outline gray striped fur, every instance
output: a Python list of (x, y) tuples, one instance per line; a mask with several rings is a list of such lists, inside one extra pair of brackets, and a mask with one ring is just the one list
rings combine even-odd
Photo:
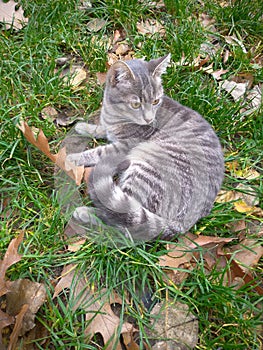
[[(105, 134), (111, 143), (77, 154), (69, 155), (69, 159), (80, 165), (95, 167), (90, 178), (89, 194), (95, 206), (92, 210), (101, 220), (138, 240), (150, 240), (160, 236), (164, 239), (170, 239), (189, 230), (200, 218), (209, 214), (221, 185), (224, 171), (222, 150), (218, 138), (209, 123), (196, 112), (184, 106), (164, 95), (160, 75), (165, 72), (170, 59), (169, 55), (152, 61), (134, 60), (115, 63), (108, 72), (99, 127), (82, 123), (77, 126), (80, 133), (84, 130), (92, 134), (96, 128), (96, 136)], [(86, 225), (91, 222), (90, 209), (86, 207), (76, 208), (74, 218)]]

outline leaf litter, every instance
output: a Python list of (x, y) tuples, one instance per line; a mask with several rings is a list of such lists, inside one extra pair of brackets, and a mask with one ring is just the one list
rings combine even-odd
[[(27, 279), (20, 279), (13, 281), (6, 280), (6, 272), (8, 268), (22, 259), (22, 255), (18, 253), (19, 246), (22, 242), (24, 235), (22, 231), (18, 236), (11, 241), (4, 256), (3, 260), (0, 261), (0, 294), (1, 298), (0, 309), (0, 345), (7, 344), (8, 346), (8, 350), (16, 349), (16, 347), (19, 337), (24, 336), (26, 332), (27, 332), (35, 327), (35, 315), (46, 299), (46, 290), (44, 285), (40, 283), (30, 281)], [(2, 330), (8, 326), (12, 326), (10, 336), (8, 340), (6, 338), (6, 332), (4, 338), (2, 335)]]
[(97, 333), (99, 333), (103, 336), (104, 344), (107, 344), (107, 349), (112, 350), (122, 350), (121, 345), (117, 337), (118, 332), (116, 331), (120, 328), (120, 334), (125, 333), (127, 338), (128, 334), (132, 335), (133, 330), (135, 331), (134, 326), (126, 321), (120, 326), (120, 318), (113, 313), (110, 303), (119, 302), (121, 301), (118, 297), (116, 301), (113, 294), (111, 300), (107, 296), (108, 292), (107, 289), (102, 290), (99, 292), (92, 291), (88, 286), (85, 277), (75, 274), (76, 266), (72, 265), (68, 265), (63, 270), (60, 279), (55, 288), (53, 298), (56, 298), (64, 289), (68, 288), (73, 291), (73, 309), (75, 310), (79, 308), (85, 310), (87, 326), (83, 333), (90, 339)]

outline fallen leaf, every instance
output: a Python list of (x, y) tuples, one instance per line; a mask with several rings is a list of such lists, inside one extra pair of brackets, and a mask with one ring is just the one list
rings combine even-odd
[(199, 20), (203, 27), (212, 32), (217, 32), (217, 31), (214, 25), (216, 21), (215, 20), (215, 19), (211, 17), (207, 14), (205, 13), (201, 13), (199, 16)]
[(260, 259), (263, 255), (263, 246), (259, 244), (257, 240), (253, 239), (249, 239), (245, 238), (245, 239), (241, 241), (241, 243), (234, 245), (229, 248), (229, 250), (233, 255), (235, 260), (240, 264), (242, 264), (242, 269), (246, 272), (257, 264)]
[(43, 119), (46, 119), (52, 122), (58, 117), (58, 113), (56, 109), (54, 107), (50, 106), (47, 106), (43, 108), (41, 112), (41, 115)]
[[(164, 267), (168, 267), (173, 269), (169, 274), (170, 279), (176, 284), (180, 283), (187, 277), (188, 273), (186, 270), (191, 271), (194, 266), (195, 259), (193, 259), (202, 246), (202, 254), (204, 255), (206, 251), (209, 252), (221, 246), (234, 240), (236, 238), (227, 238), (206, 236), (198, 235), (198, 236), (191, 233), (188, 233), (175, 245), (168, 244), (167, 247), (168, 253), (164, 255), (159, 258), (159, 265)], [(215, 260), (210, 258), (211, 254), (207, 254), (206, 258), (209, 266), (211, 267), (215, 262)]]
[(246, 221), (244, 220), (239, 220), (237, 221), (231, 222), (227, 225), (233, 233), (245, 231), (247, 227), (246, 226)]
[(23, 320), (20, 326), (19, 336), (22, 336), (28, 331), (32, 329), (35, 325), (35, 315), (39, 309), (43, 304), (46, 298), (46, 291), (45, 287), (42, 283), (33, 282), (27, 279), (19, 279), (17, 280), (8, 282), (8, 291), (6, 295), (6, 312), (12, 316), (16, 316), (24, 305), (25, 304), (29, 305), (28, 306), (27, 310), (23, 317)]
[(247, 54), (247, 51), (242, 41), (238, 39), (234, 36), (224, 36), (226, 43), (230, 44), (234, 46), (239, 46), (245, 54), (246, 52)]
[(3, 260), (0, 260), (0, 297), (8, 292), (8, 288), (5, 279), (5, 275), (8, 268), (14, 264), (20, 261), (22, 257), (18, 252), (18, 248), (22, 241), (24, 236), (24, 235), (23, 231), (18, 236), (11, 241), (4, 256)]
[(259, 178), (262, 175), (254, 169), (250, 167), (244, 168), (244, 170), (237, 160), (234, 160), (230, 162), (226, 162), (225, 166), (227, 171), (229, 171), (231, 175), (237, 177), (235, 178), (248, 179), (250, 180)]
[(255, 85), (254, 88), (249, 91), (246, 97), (246, 100), (248, 104), (245, 107), (245, 115), (249, 115), (254, 112), (257, 111), (261, 107), (262, 103), (262, 90), (259, 85)]
[(18, 314), (15, 318), (16, 319), (14, 328), (10, 337), (10, 342), (8, 348), (8, 350), (15, 350), (20, 331), (21, 329), (24, 316), (27, 311), (29, 306), (28, 304), (24, 304), (21, 308), (20, 312)]
[(228, 70), (222, 69), (214, 71), (211, 73), (210, 74), (217, 80), (223, 79), (220, 77), (228, 72)]
[(0, 309), (0, 346), (2, 343), (2, 332), (3, 328), (4, 328), (14, 323), (15, 322), (15, 318), (13, 316), (9, 315), (8, 314), (4, 312)]
[(131, 49), (129, 45), (124, 43), (119, 43), (121, 44), (117, 44), (117, 46), (115, 50), (116, 55), (124, 55)]
[[(58, 295), (63, 289), (68, 288), (73, 292), (74, 303), (73, 309), (81, 308), (86, 311), (86, 320), (88, 325), (84, 331), (88, 338), (93, 337), (95, 333), (100, 333), (102, 335), (105, 345), (110, 350), (121, 350), (121, 344), (116, 338), (117, 330), (120, 324), (120, 319), (112, 311), (107, 295), (107, 290), (105, 289), (95, 293), (88, 288), (85, 277), (75, 274), (75, 265), (68, 265), (63, 270), (62, 277), (55, 288), (53, 298), (57, 297)], [(134, 328), (132, 324), (125, 322), (121, 326), (120, 334), (132, 332)]]
[(17, 126), (22, 132), (27, 140), (41, 151), (53, 162), (60, 168), (66, 172), (76, 183), (78, 185), (80, 185), (84, 174), (84, 166), (77, 166), (73, 163), (72, 163), (67, 160), (66, 147), (61, 148), (57, 154), (51, 154), (49, 146), (48, 141), (42, 130), (40, 129), (37, 136), (35, 136), (32, 130), (25, 121), (21, 121)]
[(79, 85), (86, 81), (88, 75), (86, 69), (81, 66), (73, 64), (69, 67), (64, 68), (60, 73), (60, 78), (62, 78), (65, 84), (67, 84), (71, 85), (73, 90), (77, 90), (85, 88), (84, 87)]
[(97, 72), (96, 75), (99, 85), (104, 85), (106, 81), (106, 77), (107, 73), (105, 72)]
[(245, 95), (247, 88), (248, 83), (237, 83), (233, 81), (225, 80), (221, 85), (222, 88), (229, 93), (230, 93), (234, 100), (237, 101), (239, 100)]
[(53, 154), (51, 154), (49, 146), (48, 141), (42, 130), (38, 130), (38, 134), (36, 137), (32, 130), (25, 121), (21, 121), (17, 126), (22, 132), (27, 140), (41, 151), (50, 159), (54, 162), (56, 161), (56, 156)]
[(158, 21), (154, 19), (147, 19), (147, 20), (139, 22), (138, 22), (136, 26), (139, 33), (143, 35), (152, 35), (158, 33), (162, 36), (166, 35), (165, 34), (165, 29), (163, 25)]
[(251, 206), (247, 204), (244, 200), (243, 201), (242, 199), (235, 202), (234, 201), (234, 206), (235, 210), (241, 213), (245, 213), (248, 215), (252, 215), (258, 217), (263, 217), (263, 210), (260, 208), (255, 206)]
[(10, 1), (5, 2), (1, 0), (0, 3), (0, 22), (1, 22), (5, 23), (6, 29), (9, 29), (13, 27), (16, 31), (22, 28), (27, 24), (28, 20), (28, 18), (24, 17), (24, 12), (21, 3), (18, 7), (18, 3), (13, 0), (8, 0)]
[(87, 29), (92, 32), (97, 32), (103, 28), (107, 23), (108, 22), (101, 18), (95, 18), (91, 20), (87, 23)]
[[(230, 261), (230, 279), (229, 283), (230, 285), (235, 283), (236, 287), (240, 287), (245, 284), (249, 284), (249, 285), (253, 286), (253, 288), (259, 295), (263, 295), (263, 288), (255, 283), (255, 280), (252, 275), (248, 272), (244, 271), (240, 265), (239, 266), (238, 262), (233, 259), (232, 258), (231, 254), (224, 254), (224, 257)], [(241, 278), (239, 279), (237, 283), (237, 278)]]
[(132, 336), (132, 332), (128, 332), (130, 333), (124, 333), (122, 334), (123, 340), (123, 342), (126, 348), (126, 350), (140, 350), (140, 349), (139, 345), (135, 342)]
[(152, 326), (153, 328), (150, 332), (151, 338), (156, 339), (165, 338), (166, 347), (162, 348), (172, 350), (177, 349), (194, 349), (198, 341), (198, 321), (197, 317), (192, 314), (189, 309), (188, 305), (168, 299), (162, 302), (155, 305), (151, 313), (152, 317)]
[(118, 31), (118, 29), (114, 31), (114, 34), (112, 40), (112, 45), (114, 45), (118, 42), (123, 41), (126, 37), (126, 33), (124, 29), (119, 29)]

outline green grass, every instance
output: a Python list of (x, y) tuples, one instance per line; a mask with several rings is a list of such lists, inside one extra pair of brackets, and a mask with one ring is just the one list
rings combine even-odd
[[(252, 2), (241, 0), (224, 7), (220, 6), (218, 1), (205, 1), (203, 5), (189, 0), (165, 1), (166, 7), (160, 11), (145, 2), (131, 0), (97, 1), (92, 4), (92, 8), (82, 11), (78, 9), (78, 2), (57, 0), (53, 1), (22, 1), (30, 20), (25, 28), (17, 32), (10, 30), (0, 32), (0, 126), (0, 171), (1, 181), (0, 194), (4, 207), (1, 218), (0, 245), (0, 256), (4, 254), (11, 239), (24, 229), (25, 238), (20, 251), (24, 258), (8, 270), (9, 279), (25, 278), (44, 283), (47, 287), (48, 299), (38, 314), (38, 319), (48, 330), (46, 347), (38, 341), (38, 349), (96, 349), (95, 345), (85, 345), (83, 334), (85, 323), (82, 309), (74, 311), (66, 306), (72, 302), (70, 294), (66, 293), (56, 300), (52, 300), (53, 284), (65, 264), (77, 263), (80, 269), (87, 272), (89, 285), (118, 291), (122, 297), (128, 290), (133, 300), (131, 305), (127, 304), (121, 312), (122, 318), (133, 316), (141, 333), (140, 345), (147, 340), (144, 330), (150, 319), (150, 315), (142, 310), (138, 289), (148, 286), (154, 290), (156, 297), (162, 299), (168, 293), (170, 297), (187, 304), (199, 320), (199, 342), (196, 349), (260, 349), (263, 341), (255, 331), (261, 321), (259, 311), (263, 301), (249, 285), (238, 290), (223, 285), (222, 276), (226, 271), (205, 274), (203, 259), (198, 260), (196, 267), (180, 286), (167, 285), (164, 271), (156, 264), (159, 256), (165, 253), (165, 245), (161, 242), (122, 249), (88, 240), (83, 248), (75, 253), (67, 251), (63, 235), (66, 219), (62, 214), (54, 184), (53, 166), (50, 161), (25, 140), (16, 126), (19, 119), (26, 119), (31, 126), (41, 127), (49, 140), (53, 151), (57, 150), (59, 143), (69, 131), (66, 127), (57, 127), (51, 122), (40, 117), (41, 110), (50, 104), (59, 110), (65, 108), (72, 109), (78, 114), (88, 114), (99, 108), (102, 97), (102, 87), (96, 82), (95, 73), (106, 70), (108, 39), (116, 29), (124, 28), (136, 57), (154, 58), (171, 52), (173, 63), (178, 62), (184, 54), (186, 61), (190, 62), (200, 54), (200, 45), (211, 38), (209, 30), (203, 28), (197, 18), (199, 13), (204, 11), (214, 18), (217, 30), (214, 34), (224, 48), (228, 47), (223, 36), (235, 34), (245, 44), (247, 55), (237, 46), (228, 48), (233, 53), (225, 64), (220, 54), (211, 59), (215, 69), (228, 69), (227, 76), (247, 72), (254, 76), (254, 84), (263, 83), (263, 72), (253, 62), (253, 58), (262, 54), (262, 1), (258, 0)], [(201, 113), (214, 127), (226, 152), (226, 161), (238, 160), (242, 169), (251, 166), (261, 174), (261, 179), (242, 180), (226, 174), (224, 189), (231, 189), (241, 182), (254, 188), (261, 200), (259, 206), (263, 208), (262, 161), (263, 153), (262, 146), (263, 134), (262, 109), (246, 117), (242, 116), (242, 106), (228, 95), (211, 76), (187, 66), (172, 64), (164, 78), (165, 89), (170, 96)], [(260, 220), (235, 211), (231, 203), (217, 204), (209, 216), (198, 223), (191, 231), (196, 232), (202, 227), (206, 227), (202, 234), (226, 237), (235, 235), (229, 230), (229, 224), (243, 219), (260, 229)], [(54, 72), (57, 58), (68, 55), (82, 60), (89, 69), (90, 76), (83, 89), (76, 92), (64, 84), (58, 72)], [(137, 31), (136, 22), (148, 18), (158, 19), (163, 22), (166, 30), (165, 40), (157, 33), (151, 36), (144, 36)], [(107, 24), (97, 33), (90, 33), (87, 29), (87, 22), (94, 18), (104, 18)], [(254, 269), (257, 276), (262, 275), (262, 260)]]

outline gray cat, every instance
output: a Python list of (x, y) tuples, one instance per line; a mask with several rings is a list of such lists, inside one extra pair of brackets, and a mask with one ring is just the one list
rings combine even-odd
[(165, 72), (170, 60), (170, 55), (146, 62), (136, 59), (123, 62), (118, 60), (108, 71), (99, 126), (80, 122), (76, 127), (77, 132), (97, 138), (106, 138), (112, 143), (79, 153), (68, 155), (69, 160), (86, 167), (94, 167), (89, 180), (89, 195), (95, 207), (78, 207), (72, 216), (81, 225), (97, 225), (101, 220), (108, 225), (115, 227), (133, 240), (151, 240), (158, 236), (164, 239), (171, 239), (187, 231), (201, 218), (209, 214), (222, 182), (224, 171), (222, 150), (218, 139), (210, 124), (197, 113), (163, 94), (161, 75)]

